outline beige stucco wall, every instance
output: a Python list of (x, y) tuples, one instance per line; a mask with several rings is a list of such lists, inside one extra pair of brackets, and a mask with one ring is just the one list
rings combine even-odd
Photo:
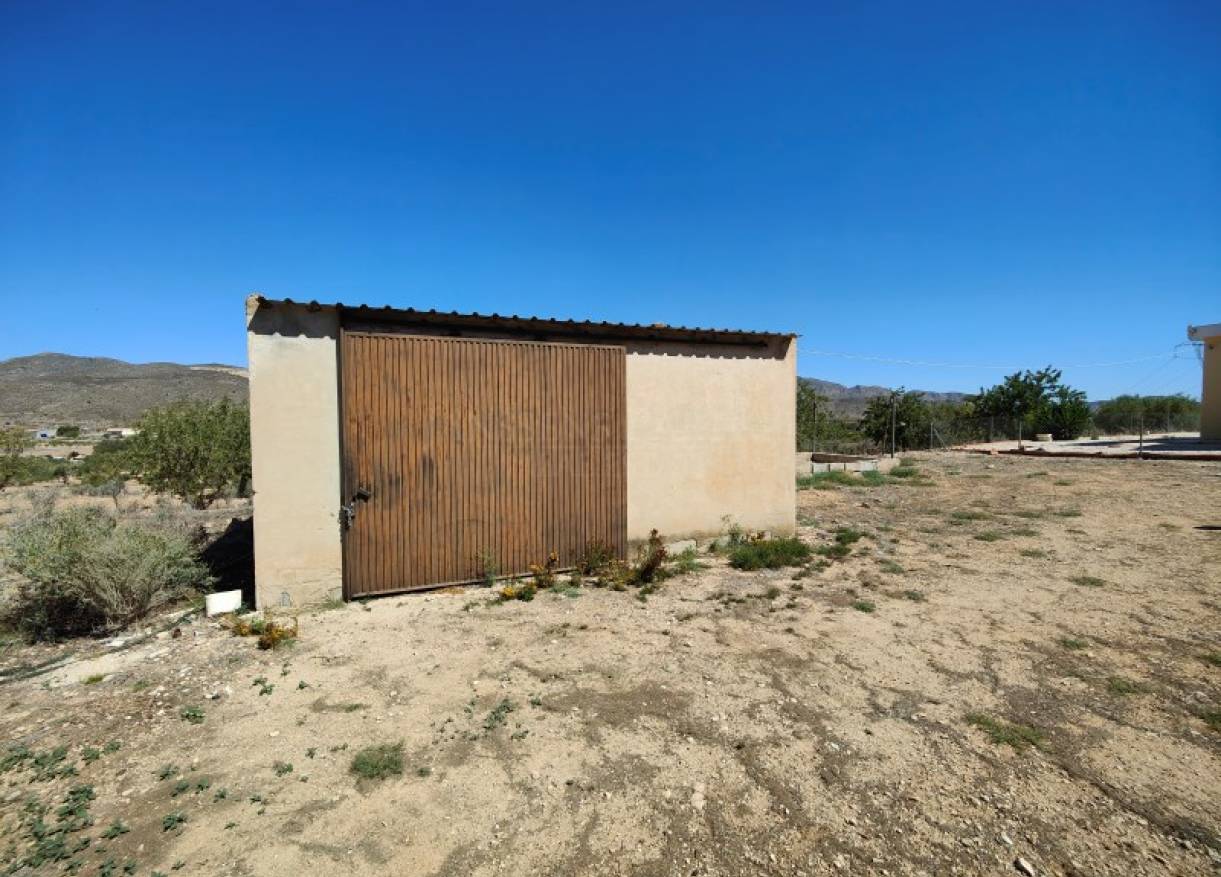
[(672, 344), (628, 344), (626, 357), (628, 539), (644, 539), (654, 527), (668, 539), (718, 535), (723, 529), (722, 519), (728, 516), (744, 528), (791, 535), (795, 527), (795, 480), (792, 467), (795, 439), (796, 342), (778, 342), (768, 349)]
[[(627, 342), (626, 346), (628, 538), (638, 541), (656, 527), (668, 540), (719, 535), (726, 515), (743, 528), (789, 534), (795, 527), (794, 447), (795, 341), (781, 340), (764, 347)], [(256, 594), (258, 606), (305, 605), (342, 594), (342, 551), (338, 512), (341, 501), (337, 341), (338, 317), (336, 310), (277, 302), (260, 306), (251, 298), (247, 306), (254, 511)]]
[(256, 597), (258, 607), (306, 604), (341, 595), (341, 539), (338, 517), (340, 501), (340, 475), (337, 354), (338, 318), (334, 310), (311, 312), (298, 305), (256, 309), (252, 300), (247, 306), (253, 484)]
[(1201, 421), (1201, 439), (1207, 441), (1221, 441), (1221, 336), (1202, 337), (1204, 349)]

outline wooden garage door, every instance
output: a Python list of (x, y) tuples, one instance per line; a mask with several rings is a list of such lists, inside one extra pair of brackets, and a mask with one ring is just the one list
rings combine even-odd
[(501, 574), (523, 573), (557, 550), (561, 567), (572, 566), (586, 544), (598, 539), (623, 556), (626, 540), (625, 355), (621, 347), (440, 338), (344, 330), (341, 337), (343, 491), (353, 513), (345, 528), (345, 585), (349, 598), (480, 579), (484, 556), (493, 558)]

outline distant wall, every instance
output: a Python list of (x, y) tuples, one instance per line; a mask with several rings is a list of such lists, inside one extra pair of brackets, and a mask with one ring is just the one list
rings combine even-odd
[(342, 551), (338, 512), (340, 504), (339, 427), (337, 372), (338, 315), (333, 309), (311, 312), (300, 306), (260, 308), (248, 300), (247, 311), (253, 486), (256, 594), (259, 607), (280, 605), (285, 594), (294, 606), (340, 596), (342, 587)]

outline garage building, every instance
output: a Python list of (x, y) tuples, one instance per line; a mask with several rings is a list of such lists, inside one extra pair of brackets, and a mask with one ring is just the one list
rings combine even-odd
[(247, 301), (257, 603), (260, 607), (308, 604), (341, 596), (348, 599), (479, 580), (490, 566), (503, 575), (522, 573), (556, 551), (560, 568), (571, 567), (589, 543), (601, 542), (623, 558), (656, 527), (668, 541), (716, 536), (731, 521), (744, 528), (791, 535), (795, 525), (793, 462), (796, 337), (788, 334), (601, 323), (296, 302), (253, 295)]

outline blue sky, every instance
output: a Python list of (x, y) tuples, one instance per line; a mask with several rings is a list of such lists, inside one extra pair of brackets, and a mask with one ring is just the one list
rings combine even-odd
[(1066, 377), (1098, 399), (1124, 391), (1198, 393), (1200, 371), (1192, 354), (1101, 368), (1077, 366), (1171, 354), (1189, 324), (1221, 320), (1221, 4), (1176, 2), (664, 4), (233, 2), (3, 2), (0, 22), (0, 357), (50, 350), (137, 360), (245, 362), (244, 294), (626, 321), (793, 331), (802, 334), (799, 373), (844, 382), (970, 390), (1001, 377), (1000, 369), (912, 365), (814, 355), (819, 350), (966, 366), (1066, 366)]

